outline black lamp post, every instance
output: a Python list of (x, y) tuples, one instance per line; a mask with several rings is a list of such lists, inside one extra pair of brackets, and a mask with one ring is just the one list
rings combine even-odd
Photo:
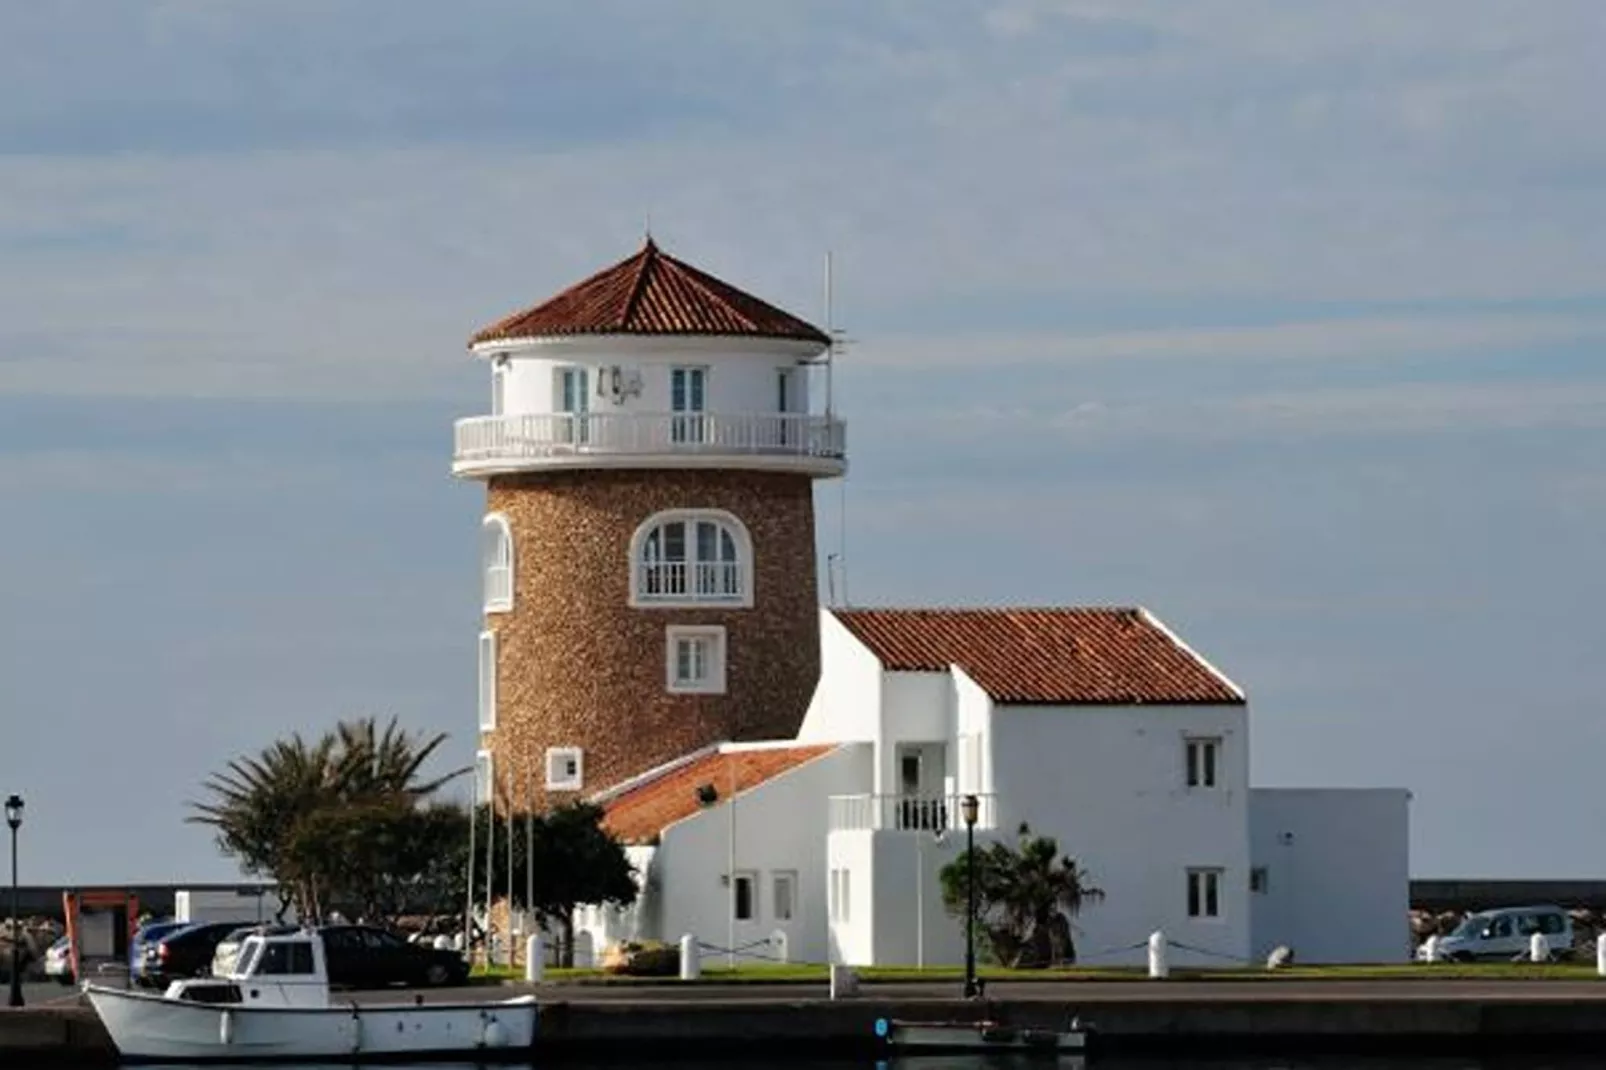
[(976, 880), (974, 846), (974, 828), (978, 818), (979, 800), (975, 794), (967, 794), (961, 799), (960, 806), (967, 833), (966, 861), (967, 881), (966, 948), (964, 994), (967, 999), (979, 996), (979, 987), (976, 974), (974, 928), (976, 909)]
[(4, 805), (5, 819), (10, 831), (11, 845), (11, 931), (9, 1006), (15, 1008), (24, 1006), (20, 969), (20, 946), (22, 937), (20, 921), (20, 893), (19, 888), (17, 839), (23, 816), (24, 802), (20, 796), (13, 794), (7, 798)]

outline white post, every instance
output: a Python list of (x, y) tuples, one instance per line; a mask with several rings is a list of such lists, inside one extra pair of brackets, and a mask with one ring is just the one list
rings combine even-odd
[(923, 970), (925, 966), (924, 943), (924, 898), (923, 894), (924, 878), (923, 843), (924, 833), (917, 830), (914, 837), (917, 866), (916, 881), (916, 914), (917, 968)]
[(1440, 947), (1440, 937), (1436, 934), (1431, 934), (1425, 942), (1425, 953), (1426, 961), (1430, 963), (1436, 963), (1442, 961), (1442, 953)]
[(679, 946), (680, 956), (679, 978), (684, 981), (696, 980), (700, 975), (700, 962), (698, 953), (696, 936), (690, 934), (686, 934), (681, 937)]
[(1602, 933), (1597, 937), (1596, 946), (1596, 955), (1597, 973), (1601, 976), (1606, 976), (1606, 933)]
[(526, 960), (525, 981), (533, 983), (542, 981), (544, 966), (544, 953), (542, 937), (538, 929), (528, 937), (525, 950)]
[(777, 929), (771, 933), (770, 942), (774, 952), (774, 957), (782, 963), (789, 962), (789, 939), (784, 931)]
[(1529, 950), (1529, 960), (1538, 964), (1549, 960), (1549, 949), (1548, 942), (1544, 934), (1540, 932), (1536, 932), (1531, 935)]
[(728, 865), (729, 881), (727, 965), (733, 972), (736, 967), (736, 930), (737, 878), (735, 870), (736, 862), (736, 762), (730, 759), (728, 766), (730, 796), (728, 800), (729, 822)]
[(1168, 967), (1166, 955), (1166, 944), (1165, 937), (1162, 931), (1157, 930), (1150, 935), (1148, 942), (1148, 974), (1150, 978), (1161, 979), (1168, 977)]

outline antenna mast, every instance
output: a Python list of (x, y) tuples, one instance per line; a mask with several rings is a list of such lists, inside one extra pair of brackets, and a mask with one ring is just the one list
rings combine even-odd
[(829, 420), (833, 412), (833, 374), (832, 369), (837, 343), (837, 335), (833, 320), (833, 290), (832, 253), (827, 249), (824, 261), (824, 290), (826, 333), (829, 339), (826, 352), (825, 371), (825, 414)]
[[(825, 358), (825, 414), (828, 426), (834, 414), (833, 373), (834, 359), (840, 343), (839, 333), (834, 323), (833, 257), (831, 251), (826, 250), (824, 262), (824, 291), (826, 332), (829, 339)], [(847, 588), (846, 537), (846, 479), (839, 482), (839, 543), (837, 553), (827, 556), (827, 578), (830, 604), (844, 606), (848, 605)]]

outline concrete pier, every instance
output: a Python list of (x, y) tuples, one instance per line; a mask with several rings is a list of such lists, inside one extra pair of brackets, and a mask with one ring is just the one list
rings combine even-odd
[[(817, 985), (524, 986), (429, 992), (427, 999), (488, 999), (534, 990), (543, 1001), (536, 1051), (499, 1053), (511, 1061), (688, 1056), (704, 1060), (735, 1052), (767, 1058), (871, 1055), (877, 1050), (873, 1025), (878, 1018), (960, 1021), (988, 1017), (1024, 1026), (1063, 1027), (1076, 1014), (1096, 1029), (1092, 1055), (1205, 1056), (1432, 1053), (1443, 1056), (1507, 1053), (1594, 1053), (1606, 1043), (1606, 983), (1546, 981), (1474, 982), (1313, 982), (1257, 981), (991, 985), (988, 1000), (972, 1004), (953, 998), (948, 985), (867, 985), (858, 997), (831, 1002)], [(0, 1011), (0, 1065), (35, 1069), (112, 1067), (116, 1063), (107, 1038), (87, 1005)], [(388, 992), (358, 996), (363, 1003), (411, 1000), (413, 993)]]

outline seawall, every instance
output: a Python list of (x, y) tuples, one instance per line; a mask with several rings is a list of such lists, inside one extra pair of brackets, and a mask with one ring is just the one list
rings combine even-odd
[[(1606, 1000), (1546, 995), (1542, 983), (1511, 994), (1452, 999), (1395, 992), (1331, 999), (1279, 996), (1270, 984), (1254, 996), (1106, 998), (1078, 1004), (1078, 1013), (1096, 1029), (1090, 1055), (1220, 1057), (1268, 1055), (1433, 1053), (1442, 1056), (1508, 1053), (1596, 1053), (1606, 1044)], [(535, 1059), (655, 1058), (694, 1057), (703, 1060), (738, 1053), (768, 1058), (872, 1055), (879, 1050), (873, 1033), (877, 1018), (968, 1021), (987, 1016), (1021, 1026), (1064, 1027), (1071, 1013), (1059, 999), (995, 999), (973, 1004), (953, 999), (880, 999), (872, 992), (842, 1001), (761, 996), (657, 998), (645, 991), (637, 999), (567, 1000), (559, 992), (544, 1001)], [(114, 1067), (117, 1061), (106, 1034), (87, 1005), (0, 1011), (0, 1066), (25, 1066), (33, 1070)], [(502, 1052), (510, 1061), (533, 1057), (531, 1052)]]

